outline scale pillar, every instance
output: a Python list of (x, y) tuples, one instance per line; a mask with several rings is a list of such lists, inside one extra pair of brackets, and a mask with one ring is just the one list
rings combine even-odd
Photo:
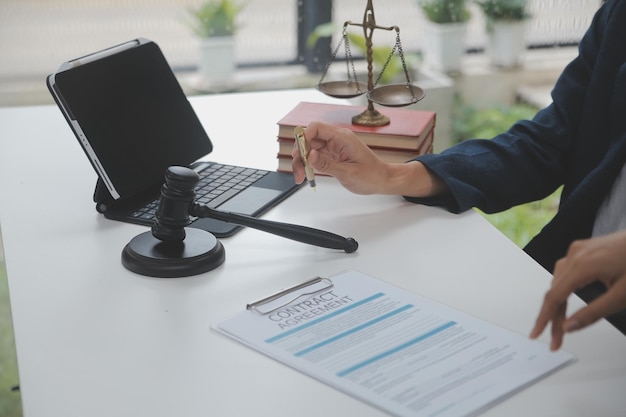
[(390, 123), (390, 119), (386, 116), (381, 113), (371, 106), (366, 109), (366, 110), (359, 114), (352, 117), (352, 123), (355, 124), (365, 126), (380, 126), (385, 125)]

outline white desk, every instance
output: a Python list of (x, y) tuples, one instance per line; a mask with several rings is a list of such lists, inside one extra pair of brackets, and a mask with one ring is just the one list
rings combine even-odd
[[(119, 261), (123, 245), (146, 228), (107, 220), (96, 213), (91, 198), (96, 176), (56, 106), (0, 109), (0, 214), (11, 297), (24, 408), (26, 417), (143, 416), (380, 416), (381, 412), (210, 330), (209, 325), (243, 309), (246, 303), (315, 275), (329, 275), (345, 269), (357, 269), (526, 335), (530, 331), (550, 276), (475, 212), (455, 216), (439, 209), (417, 206), (392, 196), (359, 196), (348, 193), (330, 178), (319, 178), (317, 193), (304, 188), (267, 214), (265, 218), (313, 226), (356, 238), (361, 246), (355, 255), (306, 245), (249, 229), (223, 240), (226, 251), (225, 265), (200, 276), (177, 279), (158, 279), (139, 276), (125, 270)], [(626, 408), (626, 339), (604, 321), (587, 330), (566, 337), (565, 348), (576, 354), (579, 361), (486, 411), (485, 416), (624, 416)], [(276, 168), (276, 121), (300, 100), (329, 100), (313, 90), (199, 97), (191, 100), (216, 147), (212, 159), (271, 169)]]

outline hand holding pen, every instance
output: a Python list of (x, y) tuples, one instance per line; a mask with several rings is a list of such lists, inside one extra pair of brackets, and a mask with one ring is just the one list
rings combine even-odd
[[(334, 177), (348, 190), (357, 194), (379, 194), (424, 197), (447, 192), (442, 181), (428, 171), (422, 163), (417, 161), (396, 163), (389, 163), (384, 161), (349, 129), (318, 122), (312, 122), (303, 130), (298, 130), (302, 135), (300, 140), (304, 142), (304, 147), (294, 143), (292, 151), (292, 166), (295, 183), (301, 184), (305, 179), (313, 179), (313, 168), (316, 173)], [(299, 137), (294, 130), (297, 143)], [(307, 165), (310, 170), (307, 175)]]
[(309, 153), (305, 138), (304, 132), (304, 128), (298, 125), (294, 130), (294, 134), (296, 141), (304, 167), (306, 178), (311, 188), (316, 189), (315, 175), (313, 170), (308, 162), (308, 153)]

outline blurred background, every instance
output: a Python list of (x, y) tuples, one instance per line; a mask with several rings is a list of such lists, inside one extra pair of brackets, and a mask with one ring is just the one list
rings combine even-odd
[[(170, 64), (178, 74), (191, 74), (198, 65), (198, 55), (189, 21), (189, 10), (201, 6), (201, 0), (0, 0), (0, 106), (45, 103), (51, 102), (44, 85), (44, 76), (55, 71), (62, 62), (141, 36), (152, 40), (159, 44)], [(298, 46), (298, 32), (309, 17), (299, 12), (307, 0), (241, 0), (245, 6), (237, 18), (238, 30), (235, 37), (237, 69), (247, 74), (241, 87), (261, 89), (288, 88), (293, 81), (281, 73), (272, 77), (267, 74), (278, 69), (300, 77), (308, 72), (301, 65), (303, 58)], [(528, 48), (560, 48), (575, 45), (583, 34), (600, 0), (530, 0), (527, 8), (531, 17), (527, 23), (526, 42)], [(403, 46), (406, 53), (419, 54), (423, 46), (424, 15), (416, 0), (381, 0), (373, 2), (378, 25), (400, 27)], [(362, 22), (366, 0), (309, 1), (332, 9), (332, 21), (337, 23), (337, 33), (331, 41), (333, 49), (339, 39), (341, 24), (345, 21)], [(484, 17), (476, 5), (468, 1), (471, 14), (464, 46), (468, 53), (479, 53), (485, 49), (486, 38)], [(394, 42), (380, 38), (380, 42)]]

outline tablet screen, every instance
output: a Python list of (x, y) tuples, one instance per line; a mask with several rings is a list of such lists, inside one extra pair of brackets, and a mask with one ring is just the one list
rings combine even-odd
[(60, 71), (54, 75), (54, 88), (60, 99), (59, 105), (65, 107), (67, 116), (76, 120), (111, 183), (123, 199), (163, 182), (164, 171), (171, 165), (188, 165), (212, 151), (212, 144), (186, 97), (161, 51), (155, 43), (149, 41), (137, 46)]

